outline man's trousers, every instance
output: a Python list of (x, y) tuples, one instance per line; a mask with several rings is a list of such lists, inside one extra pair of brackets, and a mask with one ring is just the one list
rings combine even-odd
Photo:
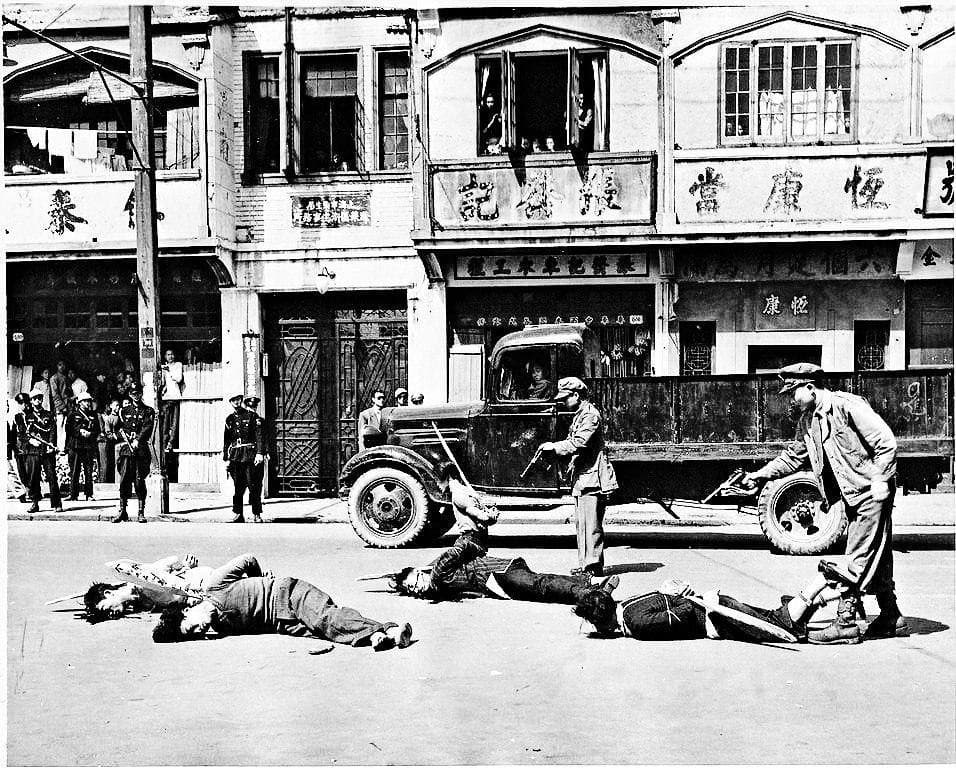
[(53, 453), (40, 454), (23, 454), (24, 484), (27, 488), (29, 497), (37, 503), (42, 497), (41, 486), (41, 472), (45, 476), (50, 488), (50, 499), (52, 508), (60, 508), (62, 504), (56, 471), (55, 458)]
[(250, 504), (254, 515), (259, 516), (262, 512), (262, 500), (261, 500), (265, 461), (257, 465), (250, 461), (244, 462), (231, 462), (229, 470), (234, 483), (233, 514), (242, 514), (244, 495), (248, 488)]
[(556, 574), (534, 572), (527, 565), (523, 558), (517, 558), (506, 571), (491, 575), (501, 589), (511, 599), (525, 601), (573, 605), (592, 588), (568, 576)]
[(603, 522), (606, 505), (606, 494), (583, 494), (574, 498), (576, 506), (575, 512), (577, 536), (578, 562), (580, 568), (590, 570), (603, 570), (603, 561), (604, 539)]
[(291, 611), (297, 618), (296, 622), (280, 622), (279, 633), (302, 637), (312, 636), (330, 641), (354, 646), (366, 643), (374, 632), (397, 626), (394, 622), (384, 623), (365, 617), (353, 608), (336, 606), (330, 596), (307, 581), (296, 579), (291, 587), (289, 601)]
[(119, 475), (119, 495), (121, 500), (130, 499), (135, 483), (135, 495), (141, 501), (145, 501), (147, 494), (146, 480), (150, 470), (150, 454), (141, 452), (134, 454), (124, 452), (119, 454), (117, 462), (117, 471)]
[(69, 455), (70, 477), (70, 495), (76, 497), (79, 492), (79, 481), (81, 470), (85, 474), (84, 491), (85, 495), (93, 496), (93, 473), (94, 459), (96, 455), (96, 448), (70, 451)]
[(861, 592), (882, 594), (894, 592), (891, 514), (895, 495), (895, 483), (891, 481), (889, 485), (889, 497), (881, 502), (874, 502), (868, 494), (863, 501), (855, 506), (845, 505), (848, 521), (846, 555), (848, 572), (855, 578)]

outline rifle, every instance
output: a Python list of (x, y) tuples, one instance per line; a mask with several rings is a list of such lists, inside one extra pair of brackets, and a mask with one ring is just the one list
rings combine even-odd
[(125, 443), (131, 454), (136, 453), (124, 429), (117, 422), (116, 431), (120, 436)]
[(56, 445), (42, 438), (35, 430), (32, 424), (28, 423), (26, 426), (28, 439), (32, 439), (46, 446), (54, 452), (58, 450)]
[(716, 496), (730, 495), (743, 496), (748, 496), (754, 493), (756, 489), (750, 489), (744, 488), (738, 484), (745, 474), (744, 470), (740, 468), (736, 468), (731, 473), (728, 478), (703, 500), (702, 503), (708, 503)]

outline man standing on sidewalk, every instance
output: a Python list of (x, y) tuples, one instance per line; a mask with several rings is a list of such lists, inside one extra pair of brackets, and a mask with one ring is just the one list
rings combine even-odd
[(132, 402), (121, 408), (117, 427), (119, 450), (117, 469), (120, 478), (119, 483), (120, 506), (119, 513), (111, 522), (116, 523), (128, 521), (127, 506), (134, 484), (138, 503), (138, 522), (146, 524), (145, 508), (147, 493), (146, 479), (149, 474), (151, 461), (150, 442), (155, 424), (155, 410), (142, 402), (142, 390), (140, 385), (135, 382), (129, 385), (128, 394)]
[(45, 475), (49, 484), (51, 505), (54, 512), (63, 512), (55, 464), (56, 441), (56, 425), (53, 415), (42, 407), (44, 392), (42, 388), (34, 387), (30, 394), (30, 404), (25, 406), (25, 410), (16, 416), (17, 439), (20, 452), (23, 458), (24, 476), (23, 480), (32, 502), (28, 513), (39, 513), (39, 501), (42, 497), (41, 486), (41, 472)]
[(261, 497), (265, 455), (267, 451), (264, 422), (254, 411), (260, 400), (256, 397), (245, 398), (245, 408), (242, 394), (229, 398), (235, 412), (228, 415), (225, 422), (223, 445), (223, 459), (228, 465), (228, 473), (234, 482), (233, 510), (234, 516), (231, 522), (244, 523), (243, 504), (245, 492), (248, 487), (254, 522), (261, 523), (262, 504)]
[(585, 383), (577, 377), (564, 377), (559, 382), (555, 400), (564, 402), (574, 414), (567, 438), (561, 441), (541, 443), (540, 450), (554, 453), (560, 457), (571, 456), (569, 468), (575, 502), (579, 571), (592, 576), (603, 576), (603, 557), (604, 541), (603, 522), (607, 496), (618, 487), (615, 472), (604, 450), (603, 420), (599, 411), (588, 399), (589, 392)]
[[(876, 595), (881, 614), (867, 628), (865, 638), (906, 636), (909, 629), (897, 605), (893, 575), (891, 516), (894, 501), (897, 443), (891, 430), (863, 398), (844, 392), (827, 390), (822, 383), (823, 369), (810, 363), (798, 363), (781, 369), (779, 376), (783, 384), (779, 394), (789, 394), (793, 403), (800, 411), (795, 440), (768, 464), (743, 478), (744, 487), (755, 487), (758, 481), (775, 479), (797, 472), (809, 464), (816, 477), (821, 494), (829, 505), (843, 503), (849, 523), (847, 538), (847, 568), (859, 592), (870, 592)], [(808, 642), (819, 644), (851, 644), (860, 642), (859, 629), (855, 622), (856, 598), (851, 586), (844, 584), (835, 620), (823, 630), (809, 633)]]
[(164, 453), (172, 452), (178, 433), (180, 406), (184, 382), (184, 376), (183, 363), (176, 361), (174, 350), (168, 349), (165, 352), (165, 361), (162, 365), (163, 382), (162, 406), (164, 411), (162, 444)]
[(67, 369), (65, 361), (59, 360), (56, 365), (56, 373), (50, 378), (49, 395), (52, 403), (56, 424), (56, 438), (55, 443), (58, 451), (65, 450), (65, 425), (70, 399), (72, 395), (72, 390), (66, 374)]

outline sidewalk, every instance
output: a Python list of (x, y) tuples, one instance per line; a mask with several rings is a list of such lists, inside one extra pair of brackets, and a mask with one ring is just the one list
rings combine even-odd
[[(605, 520), (606, 527), (625, 529), (631, 526), (728, 526), (755, 525), (757, 520), (752, 507), (739, 511), (734, 506), (707, 506), (689, 502), (675, 504), (673, 509), (680, 519), (671, 516), (657, 504), (623, 504), (609, 507)], [(956, 532), (956, 495), (950, 493), (903, 495), (898, 493), (893, 517), (894, 529), (932, 527), (934, 533)], [(48, 499), (41, 502), (41, 511), (34, 515), (27, 514), (28, 505), (8, 500), (5, 507), (8, 520), (64, 520), (109, 521), (116, 513), (118, 504), (117, 487), (113, 485), (96, 485), (94, 502), (64, 502), (64, 512), (56, 515), (50, 511)], [(264, 499), (263, 519), (268, 523), (348, 523), (347, 502), (332, 498)], [(170, 512), (161, 519), (170, 521), (193, 522), (228, 522), (232, 519), (231, 499), (222, 494), (181, 491), (174, 488), (170, 493)], [(499, 525), (543, 524), (562, 525), (570, 523), (574, 506), (563, 505), (549, 509), (502, 509)], [(136, 503), (132, 500), (128, 508), (135, 520)], [(245, 515), (251, 521), (251, 512), (246, 504)]]

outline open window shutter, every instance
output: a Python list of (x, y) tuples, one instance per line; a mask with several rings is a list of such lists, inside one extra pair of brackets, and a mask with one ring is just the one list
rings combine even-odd
[(366, 166), (365, 162), (366, 158), (365, 152), (366, 142), (365, 128), (366, 124), (364, 102), (357, 92), (354, 98), (355, 108), (355, 124), (354, 128), (355, 140), (355, 162), (357, 171), (364, 171)]
[(170, 110), (167, 115), (165, 155), (165, 169), (188, 169), (193, 167), (199, 154), (199, 111), (197, 106), (174, 110)]
[(504, 147), (517, 148), (517, 142), (515, 134), (514, 83), (513, 63), (511, 53), (506, 51), (502, 55), (501, 71), (502, 84), (503, 118), (502, 134)]
[(578, 56), (575, 48), (569, 48), (567, 65), (568, 73), (567, 79), (568, 85), (568, 99), (566, 112), (567, 136), (568, 146), (577, 145), (579, 138), (579, 132), (577, 122), (577, 95), (579, 91), (580, 73)]

